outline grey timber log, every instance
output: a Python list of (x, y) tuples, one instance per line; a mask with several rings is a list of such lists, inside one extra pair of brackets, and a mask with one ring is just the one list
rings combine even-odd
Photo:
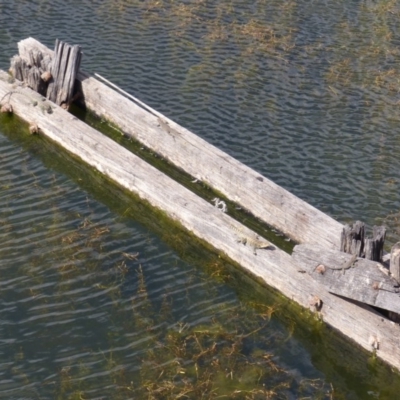
[(400, 284), (400, 241), (393, 246), (391, 250), (390, 261), (390, 271), (394, 279), (396, 279)]
[[(376, 338), (380, 345), (376, 352), (378, 357), (400, 370), (400, 347), (397, 340), (400, 335), (400, 327), (383, 318), (367, 306), (355, 304), (329, 293), (327, 289), (307, 274), (299, 272), (299, 268), (290, 255), (276, 248), (272, 249), (258, 250), (256, 255), (251, 247), (237, 242), (237, 231), (248, 237), (255, 234), (213, 206), (183, 187), (116, 143), (72, 116), (65, 110), (49, 101), (42, 102), (41, 95), (27, 88), (10, 84), (6, 72), (0, 72), (0, 100), (8, 93), (13, 93), (10, 100), (15, 113), (31, 124), (36, 124), (41, 133), (108, 177), (127, 190), (133, 192), (153, 206), (164, 211), (172, 219), (178, 222), (186, 229), (212, 245), (220, 252), (224, 253), (250, 273), (306, 308), (310, 308), (310, 297), (320, 299), (322, 306), (319, 311), (320, 317), (327, 323), (358, 343), (362, 347), (371, 351), (375, 349), (370, 338)], [(156, 131), (156, 119), (145, 119), (147, 123), (153, 123)]]
[[(328, 248), (339, 249), (343, 225), (333, 219), (245, 165), (223, 152), (155, 110), (137, 101), (133, 102), (87, 74), (80, 72), (78, 76), (81, 86), (86, 107), (101, 117), (115, 124), (126, 134), (134, 138), (165, 158), (197, 179), (216, 189), (263, 221), (279, 230), (298, 243), (318, 243)], [(48, 54), (53, 53), (31, 37), (18, 44), (21, 56), (33, 46)]]
[(70, 102), (73, 97), (73, 93), (77, 74), (79, 70), (82, 55), (80, 46), (76, 45), (72, 46), (64, 42), (60, 42), (57, 38), (55, 46), (55, 50), (51, 67), (51, 74), (53, 78), (50, 82), (47, 91), (47, 98), (55, 103), (59, 105), (66, 104), (64, 105), (69, 106)]
[(345, 253), (309, 245), (297, 245), (294, 249), (292, 256), (297, 265), (314, 279), (326, 287), (329, 292), (390, 311), (400, 313), (400, 302), (399, 285), (397, 281), (391, 277), (388, 270), (383, 266), (377, 262), (361, 258), (353, 257)]
[(321, 243), (328, 248), (339, 248), (342, 225), (273, 182), (207, 142), (163, 115), (153, 110), (144, 109), (95, 79), (81, 73), (77, 78), (81, 80), (84, 100), (87, 107), (98, 115), (119, 126), (122, 131), (145, 145), (194, 177), (212, 187), (253, 214), (262, 221), (274, 227), (297, 242)]

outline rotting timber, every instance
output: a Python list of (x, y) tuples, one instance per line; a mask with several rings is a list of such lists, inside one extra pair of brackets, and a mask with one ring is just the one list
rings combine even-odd
[[(400, 332), (398, 325), (384, 318), (367, 305), (330, 294), (331, 288), (311, 276), (317, 270), (308, 271), (300, 266), (300, 262), (275, 246), (270, 244), (211, 204), (197, 196), (113, 141), (79, 120), (57, 105), (18, 81), (12, 81), (7, 73), (0, 72), (0, 106), (6, 106), (46, 136), (129, 191), (133, 192), (153, 206), (163, 211), (171, 218), (240, 265), (250, 273), (306, 308), (312, 308), (321, 319), (341, 332), (394, 367), (400, 370), (400, 348), (397, 342)], [(155, 111), (146, 106), (139, 106), (95, 79), (79, 72), (78, 78), (86, 106), (114, 123), (126, 134), (132, 135), (185, 170), (196, 178), (207, 182), (236, 202), (242, 204), (252, 212), (299, 242), (314, 246), (317, 242), (324, 250), (339, 250), (343, 226), (273, 183)], [(27, 60), (23, 54), (52, 55), (51, 51), (32, 38), (19, 43), (21, 58)], [(343, 263), (336, 267), (334, 259), (330, 269), (335, 273), (346, 273)], [(64, 105), (74, 98), (70, 95)]]

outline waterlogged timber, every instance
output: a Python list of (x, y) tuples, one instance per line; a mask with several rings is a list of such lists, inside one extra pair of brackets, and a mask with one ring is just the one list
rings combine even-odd
[(204, 199), (210, 203), (215, 204), (216, 198), (225, 203), (227, 214), (262, 237), (272, 242), (281, 249), (290, 254), (295, 244), (292, 240), (254, 216), (248, 211), (239, 206), (208, 185), (195, 179), (186, 172), (172, 164), (162, 157), (133, 138), (125, 135), (120, 129), (109, 122), (100, 118), (88, 110), (73, 104), (68, 111), (95, 129), (106, 135), (116, 142), (156, 168), (191, 191)]
[[(57, 37), (83, 45), (85, 68), (102, 74), (207, 140), (342, 222), (364, 219), (370, 227), (384, 223), (388, 226), (389, 243), (396, 243), (399, 233), (399, 151), (398, 70), (395, 65), (399, 53), (397, 24), (400, 8), (396, 1), (356, 2), (258, 1), (246, 4), (241, 1), (226, 2), (222, 1), (181, 3), (168, 0), (144, 2), (106, 1), (101, 4), (87, 1), (76, 3), (44, 0), (40, 2), (2, 2), (2, 15), (7, 16), (2, 32), (0, 60), (5, 70), (9, 64), (9, 55), (15, 54), (15, 42), (34, 34), (51, 47)], [(397, 376), (379, 380), (365, 364), (346, 366), (330, 364), (323, 347), (312, 363), (325, 363), (335, 388), (336, 374), (344, 370), (356, 388), (359, 376), (371, 377), (371, 387), (357, 392), (360, 399), (371, 398), (396, 398), (398, 392), (387, 392), (388, 379), (398, 380)], [(340, 349), (344, 358), (353, 360), (354, 355)], [(330, 339), (325, 345), (337, 346)], [(345, 399), (353, 394), (350, 389)]]
[(249, 211), (261, 220), (278, 229), (296, 242), (318, 243), (329, 248), (339, 247), (342, 225), (267, 179), (192, 133), (154, 110), (146, 110), (120, 95), (100, 82), (88, 76), (80, 75), (85, 105), (99, 116), (119, 126), (124, 133), (130, 135), (190, 174), (196, 179), (209, 185), (219, 191), (225, 196)]
[[(38, 175), (38, 166), (25, 154), (15, 167), (4, 154), (3, 162), (23, 179), (25, 185), (16, 186), (19, 181), (2, 182), (1, 217), (3, 246), (1, 250), (2, 260), (11, 260), (10, 254), (23, 242), (29, 261), (22, 264), (15, 260), (2, 271), (2, 280), (9, 283), (0, 287), (2, 301), (11, 297), (15, 291), (19, 302), (17, 322), (12, 316), (16, 311), (7, 307), (3, 308), (2, 339), (18, 337), (21, 332), (41, 332), (14, 344), (8, 344), (7, 351), (3, 351), (2, 362), (8, 361), (11, 370), (7, 371), (8, 383), (2, 382), (2, 393), (10, 398), (84, 398), (88, 396), (105, 397), (112, 399), (175, 398), (189, 393), (194, 397), (224, 395), (234, 398), (255, 398), (273, 395), (285, 396), (292, 392), (298, 395), (321, 395), (331, 390), (330, 385), (316, 375), (295, 381), (268, 349), (279, 348), (289, 338), (282, 332), (271, 335), (268, 331), (275, 323), (265, 316), (270, 308), (266, 304), (262, 310), (253, 312), (229, 297), (215, 304), (215, 308), (208, 313), (196, 297), (201, 291), (203, 297), (216, 299), (220, 287), (211, 281), (191, 291), (194, 282), (206, 278), (192, 269), (185, 271), (184, 266), (173, 267), (166, 284), (155, 288), (149, 272), (160, 259), (150, 260), (151, 248), (138, 255), (136, 250), (141, 242), (138, 230), (128, 226), (127, 217), (120, 217), (116, 224), (111, 216), (83, 193), (79, 194), (62, 176), (49, 171), (44, 180)], [(27, 147), (44, 158), (52, 169), (60, 169), (59, 162), (64, 164), (62, 171), (90, 187), (96, 179), (95, 188), (124, 210), (128, 217), (151, 218), (155, 210), (135, 208), (137, 203), (131, 197), (122, 201), (118, 189), (109, 195), (109, 182), (70, 159), (63, 159), (58, 150), (39, 138), (34, 142), (25, 129), (23, 147)], [(36, 194), (35, 212), (50, 211), (40, 224), (22, 206), (23, 198), (29, 198), (32, 191)], [(13, 217), (13, 198), (16, 209), (24, 210), (31, 227), (28, 233), (23, 219)], [(194, 315), (202, 313), (202, 324), (184, 314), (188, 306)], [(169, 285), (176, 279), (175, 272), (182, 283), (172, 291)], [(162, 225), (160, 230), (175, 235), (174, 227)], [(152, 224), (157, 227), (163, 219), (154, 218)], [(215, 268), (223, 270), (217, 256)], [(206, 253), (197, 252), (196, 257), (202, 258)], [(9, 146), (6, 154), (14, 156)], [(10, 135), (15, 141), (15, 128)], [(36, 242), (28, 240), (34, 234)]]
[[(140, 106), (81, 71), (78, 76), (85, 105), (96, 114), (118, 126), (125, 134), (130, 135), (200, 181), (206, 183), (249, 211), (261, 220), (281, 231), (296, 242), (315, 243), (328, 248), (338, 249), (340, 245), (340, 235), (343, 228), (341, 224), (254, 171), (161, 114), (140, 102)], [(28, 38), (18, 43), (19, 55), (22, 59), (29, 60), (31, 52), (40, 52), (44, 55), (53, 55), (52, 51), (33, 38)]]
[[(400, 332), (399, 327), (382, 318), (367, 307), (361, 307), (332, 295), (317, 283), (307, 274), (301, 273), (289, 255), (272, 245), (268, 249), (256, 251), (254, 247), (249, 245), (256, 237), (254, 233), (216, 208), (144, 162), (139, 158), (100, 133), (89, 127), (56, 105), (49, 104), (38, 94), (27, 88), (23, 88), (18, 82), (9, 82), (9, 76), (3, 72), (0, 76), (0, 99), (9, 96), (8, 103), (12, 105), (15, 112), (30, 123), (37, 125), (42, 133), (78, 157), (128, 190), (136, 193), (145, 201), (157, 208), (165, 211), (168, 216), (201, 239), (207, 242), (251, 273), (304, 307), (313, 307), (325, 321), (367, 349), (376, 351), (378, 356), (396, 368), (400, 367), (400, 350), (395, 339)], [(371, 343), (371, 337), (376, 339)]]
[[(15, 151), (1, 141), (4, 172), (11, 171), (21, 179), (2, 180), (1, 214), (2, 234), (7, 233), (6, 246), (1, 249), (2, 259), (9, 260), (2, 277), (10, 283), (0, 286), (2, 297), (20, 304), (15, 320), (15, 309), (2, 310), (7, 327), (2, 323), (2, 339), (19, 338), (20, 330), (25, 333), (23, 340), (8, 345), (1, 360), (11, 367), (7, 389), (2, 382), (2, 391), (12, 397), (70, 398), (75, 399), (97, 396), (113, 399), (176, 398), (184, 394), (190, 398), (226, 396), (235, 399), (276, 398), (364, 399), (368, 394), (381, 393), (381, 398), (394, 398), (400, 389), (387, 367), (330, 329), (311, 313), (255, 282), (195, 240), (187, 240), (187, 233), (137, 198), (109, 181), (106, 177), (72, 157), (44, 137), (29, 135), (28, 130), (15, 116), (0, 115), (1, 130), (21, 150)], [(189, 266), (166, 259), (165, 248), (158, 246), (156, 255), (153, 235), (128, 221), (138, 221), (173, 247)], [(222, 281), (234, 289), (239, 301), (234, 302), (218, 282)], [(37, 213), (30, 216), (21, 205), (22, 198)], [(169, 274), (155, 285), (154, 277), (167, 269)], [(41, 218), (40, 224), (26, 219), (39, 214)], [(45, 175), (38, 167), (37, 157), (45, 164)], [(25, 218), (15, 219), (16, 209), (24, 213)], [(41, 336), (26, 336), (26, 332), (42, 332)], [(112, 216), (100, 205), (105, 203), (112, 211)], [(310, 360), (301, 348), (300, 343), (308, 349)], [(79, 194), (72, 180), (85, 191)], [(22, 251), (17, 247), (22, 244), (31, 246)], [(281, 330), (277, 321), (283, 322), (287, 330)], [(34, 354), (42, 358), (29, 363)], [(12, 255), (15, 248), (19, 255), (16, 260)], [(28, 259), (21, 264), (22, 252)], [(27, 221), (32, 231), (25, 232)], [(214, 306), (204, 303), (208, 297)], [(29, 241), (31, 233), (37, 240)], [(313, 365), (322, 372), (316, 374)]]

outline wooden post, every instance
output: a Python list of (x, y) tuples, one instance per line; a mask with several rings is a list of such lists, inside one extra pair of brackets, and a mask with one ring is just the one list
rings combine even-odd
[(360, 221), (356, 221), (353, 226), (345, 225), (342, 232), (341, 237), (341, 241), (340, 250), (347, 253), (352, 254), (357, 253), (358, 257), (362, 255), (364, 248), (365, 224)]
[(371, 260), (380, 262), (382, 261), (383, 251), (384, 242), (386, 234), (386, 228), (383, 226), (373, 226), (373, 238), (365, 238), (365, 244), (364, 248), (365, 258)]
[(73, 97), (74, 86), (77, 73), (78, 73), (81, 61), (82, 55), (80, 46), (76, 45), (72, 46), (64, 42), (62, 42), (57, 39), (56, 41), (54, 57), (51, 67), (51, 74), (53, 78), (50, 82), (47, 91), (47, 98), (52, 101), (61, 106), (68, 107)]
[(352, 226), (347, 225), (343, 228), (341, 236), (341, 242), (340, 251), (352, 254), (356, 253), (360, 257), (364, 257), (367, 259), (380, 262), (382, 261), (384, 241), (386, 234), (386, 228), (383, 226), (373, 226), (373, 238), (365, 238), (365, 224), (357, 220)]
[(393, 246), (391, 250), (390, 265), (390, 271), (394, 279), (396, 279), (400, 284), (400, 241)]
[(56, 42), (53, 60), (49, 54), (43, 53), (39, 48), (20, 49), (20, 55), (14, 56), (11, 60), (11, 64), (10, 71), (15, 78), (26, 83), (32, 89), (45, 96), (50, 100), (59, 105), (67, 109), (73, 99), (75, 82), (79, 69), (82, 56), (81, 49), (78, 45), (72, 46), (57, 39)]

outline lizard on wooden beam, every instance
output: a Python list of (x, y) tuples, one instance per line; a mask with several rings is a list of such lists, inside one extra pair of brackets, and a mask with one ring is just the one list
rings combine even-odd
[(352, 257), (341, 265), (339, 266), (331, 266), (320, 264), (317, 265), (312, 272), (316, 271), (322, 274), (324, 273), (326, 267), (327, 268), (333, 270), (342, 270), (344, 275), (345, 271), (346, 270), (354, 266), (354, 265), (357, 261), (358, 256), (356, 251), (352, 256)]
[(238, 243), (242, 243), (244, 245), (249, 245), (253, 248), (254, 254), (255, 255), (257, 255), (256, 249), (263, 249), (274, 248), (274, 245), (262, 238), (260, 239), (258, 235), (254, 234), (254, 236), (251, 236), (246, 234), (240, 229), (233, 226), (230, 227), (236, 232), (238, 237), (237, 241)]

